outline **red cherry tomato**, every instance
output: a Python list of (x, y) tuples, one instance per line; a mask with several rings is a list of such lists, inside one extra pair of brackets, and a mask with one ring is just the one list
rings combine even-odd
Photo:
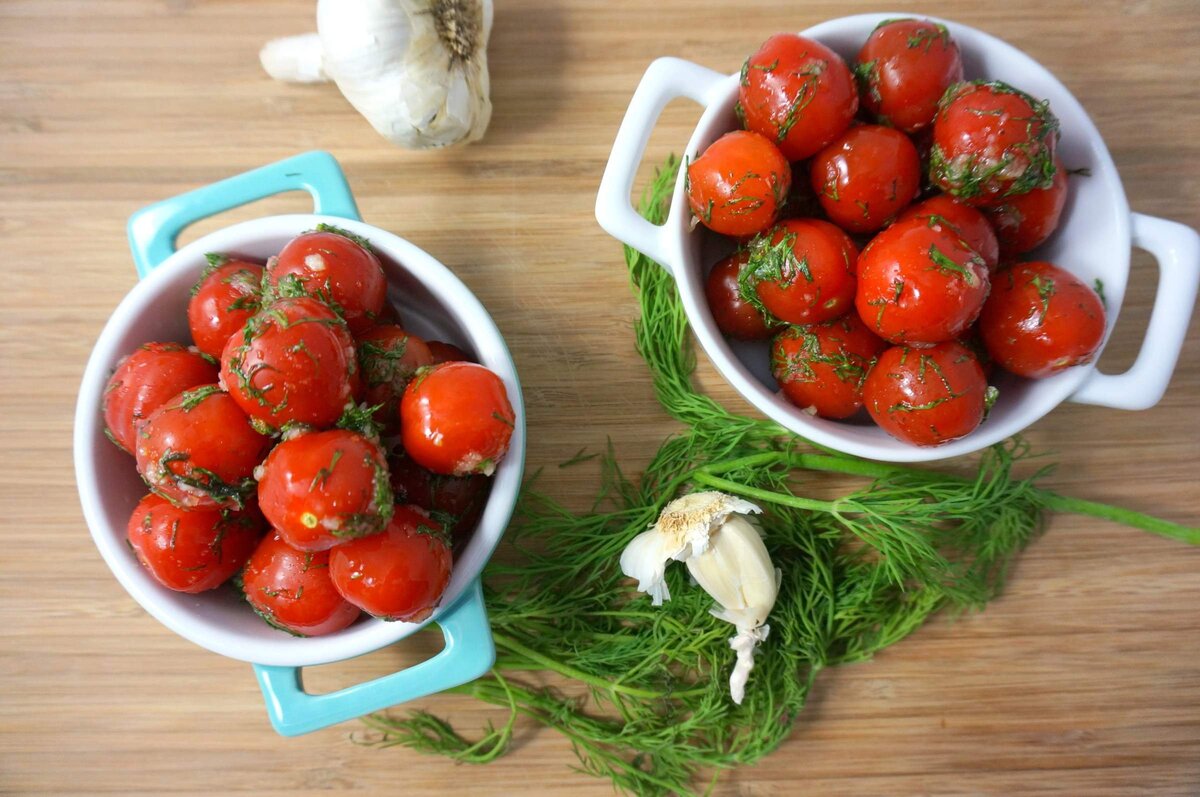
[(873, 367), (864, 386), (864, 403), (875, 422), (893, 437), (920, 446), (938, 445), (963, 437), (978, 427), (984, 416), (986, 406), (991, 400), (983, 372), (976, 357), (958, 342), (950, 341), (925, 349), (896, 346), (884, 352)]
[(738, 108), (747, 129), (762, 134), (775, 143), (790, 162), (808, 158), (830, 143), (848, 127), (858, 109), (858, 96), (852, 73), (840, 56), (819, 42), (792, 34), (778, 34), (770, 38), (744, 64), (741, 75)]
[(1058, 136), (1058, 119), (1050, 112), (1047, 101), (1039, 101), (1003, 82), (977, 82), (957, 83), (941, 99), (934, 125), (930, 169), (931, 180), (941, 189), (973, 205), (989, 205), (1034, 189), (1051, 187), (1055, 171), (1054, 157)]
[(1016, 375), (1042, 379), (1068, 367), (1088, 362), (1093, 358), (1102, 341), (1106, 324), (1104, 306), (1096, 292), (1066, 270), (1047, 262), (1030, 262), (1015, 265), (998, 273), (994, 278), (992, 291), (980, 319), (980, 329), (988, 351), (998, 364)]
[(183, 507), (218, 507), (241, 509), (254, 489), (252, 474), (271, 442), (254, 430), (247, 417), (229, 395), (213, 384), (183, 392), (162, 405), (143, 423), (138, 432), (136, 454), (138, 471), (154, 492)]
[(264, 269), (261, 265), (238, 259), (230, 259), (222, 255), (209, 254), (210, 264), (193, 289), (188, 308), (189, 327), (197, 348), (206, 354), (219, 359), (229, 338), (242, 329), (248, 319), (257, 312), (261, 304), (261, 286)]
[(783, 221), (770, 232), (755, 239), (750, 248), (748, 262), (741, 277), (743, 298), (759, 306), (776, 319), (793, 324), (820, 323), (840, 316), (852, 306), (855, 290), (855, 271), (858, 252), (852, 241), (842, 230), (830, 223), (813, 219), (797, 219)]
[(265, 430), (278, 429), (290, 422), (320, 427), (330, 426), (339, 418), (352, 394), (353, 344), (341, 321), (332, 310), (315, 300), (307, 298), (288, 298), (274, 302), (248, 321), (243, 331), (230, 339), (222, 356), (221, 380), (239, 406)]
[(724, 135), (711, 144), (698, 158), (688, 165), (686, 174), (687, 196), (692, 213), (707, 227), (721, 234), (741, 237), (754, 235), (768, 228), (776, 221), (791, 184), (791, 168), (786, 158), (772, 142), (756, 132), (733, 131)]
[(334, 587), (330, 574), (329, 551), (311, 552), (301, 551), (289, 546), (276, 531), (263, 538), (251, 556), (243, 572), (243, 588), (246, 599), (259, 615), (271, 625), (298, 636), (319, 636), (342, 630), (352, 624), (360, 615), (360, 610), (345, 600)]
[(769, 338), (772, 331), (759, 309), (741, 297), (741, 281), (749, 257), (748, 252), (742, 251), (717, 263), (707, 277), (705, 291), (709, 308), (720, 331), (727, 336), (743, 340), (755, 340)]
[(407, 387), (401, 400), (401, 432), (404, 448), (417, 463), (436, 473), (460, 476), (476, 473), (490, 475), (507, 451), (514, 426), (515, 416), (502, 380), (486, 367), (472, 363), (450, 362), (422, 369)]
[(876, 356), (887, 347), (886, 343), (872, 333), (853, 312), (838, 319), (818, 325), (789, 327), (774, 338), (771, 354), (772, 371), (784, 395), (790, 402), (823, 418), (840, 419), (853, 415), (863, 404), (863, 385)]
[(988, 294), (989, 283), (986, 265), (981, 257), (967, 246), (952, 228), (928, 219), (917, 218), (895, 224), (878, 235), (864, 249), (858, 261), (858, 284), (855, 302), (859, 315), (872, 331), (890, 342), (914, 345), (930, 344), (957, 338), (975, 321)]
[(291, 547), (308, 551), (326, 550), (345, 540), (378, 532), (384, 527), (393, 509), (392, 493), (383, 452), (376, 443), (358, 433), (342, 429), (308, 433), (280, 442), (263, 462), (258, 481), (258, 503), (265, 517)]
[(812, 162), (810, 178), (821, 205), (830, 220), (848, 232), (863, 233), (878, 230), (911, 202), (920, 188), (921, 172), (917, 150), (907, 136), (893, 129), (874, 125), (864, 125), (851, 128), (817, 154)]
[(196, 351), (177, 343), (152, 343), (144, 344), (131, 354), (121, 360), (107, 382), (102, 401), (106, 435), (117, 446), (130, 453), (136, 450), (136, 427), (165, 402), (187, 389), (217, 382), (217, 367)]
[(217, 508), (200, 508), (185, 510), (154, 494), (149, 494), (141, 500), (130, 517), (127, 529), (127, 538), (139, 561), (161, 585), (176, 591), (197, 593), (217, 588), (241, 569), (256, 546), (265, 526), (257, 512), (232, 513)]
[(385, 305), (387, 285), (380, 263), (366, 241), (343, 230), (327, 225), (319, 225), (317, 231), (302, 234), (285, 245), (276, 258), (267, 263), (267, 277), (270, 284), (285, 296), (307, 295), (317, 298), (338, 310), (353, 333), (359, 333), (370, 327)]
[(1056, 157), (1053, 183), (1047, 188), (1036, 188), (1024, 194), (1008, 197), (999, 204), (985, 209), (988, 217), (994, 226), (999, 240), (1000, 251), (1008, 258), (1028, 252), (1046, 241), (1058, 226), (1067, 195), (1067, 173), (1060, 161)]
[(964, 243), (982, 257), (990, 272), (994, 271), (999, 261), (999, 246), (996, 233), (987, 217), (979, 210), (946, 194), (939, 194), (911, 206), (901, 213), (896, 220), (897, 224), (917, 217), (935, 223), (944, 222), (961, 237)]
[(409, 506), (398, 506), (391, 521), (383, 532), (344, 543), (330, 552), (330, 572), (334, 585), (345, 599), (372, 615), (390, 621), (420, 622), (428, 617), (436, 607), (449, 581), (452, 564), (451, 552), (441, 525), (420, 509)]
[(435, 359), (430, 348), (421, 338), (409, 334), (399, 327), (389, 325), (373, 327), (358, 338), (357, 353), (360, 370), (365, 387), (364, 400), (367, 405), (379, 407), (374, 416), (388, 434), (395, 434), (399, 429), (398, 399), (418, 369), (434, 363)]
[(945, 26), (925, 20), (899, 19), (884, 21), (871, 33), (859, 54), (854, 72), (859, 84), (863, 106), (881, 123), (909, 133), (928, 127), (936, 115), (938, 102), (950, 85), (963, 80), (963, 69), (958, 46), (951, 39)]
[(440, 341), (425, 341), (432, 357), (432, 362), (429, 364), (439, 364), (443, 362), (475, 362), (474, 358), (458, 346), (448, 343)]
[(389, 460), (391, 481), (396, 503), (414, 505), (425, 510), (450, 530), (452, 540), (457, 546), (475, 527), (484, 507), (490, 488), (490, 480), (484, 475), (456, 476), (436, 474), (417, 464), (408, 456), (400, 456)]

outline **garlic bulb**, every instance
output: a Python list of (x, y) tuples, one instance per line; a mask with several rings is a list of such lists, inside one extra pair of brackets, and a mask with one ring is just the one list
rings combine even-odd
[(638, 590), (650, 594), (654, 606), (670, 598), (665, 579), (665, 569), (671, 560), (685, 561), (694, 579), (718, 604), (712, 611), (713, 615), (734, 625), (738, 631), (729, 641), (738, 661), (730, 677), (731, 696), (735, 703), (741, 704), (757, 647), (769, 634), (767, 619), (777, 597), (781, 574), (773, 566), (757, 526), (746, 515), (762, 512), (755, 504), (720, 492), (707, 491), (689, 494), (668, 504), (650, 529), (634, 538), (623, 551), (620, 561), (622, 572), (638, 581)]
[(482, 137), (492, 116), (486, 50), (493, 19), (492, 0), (317, 0), (317, 33), (269, 41), (259, 55), (264, 68), (273, 78), (290, 82), (315, 82), (332, 79), (352, 105), (386, 138), (408, 148), (428, 148), (475, 141)]

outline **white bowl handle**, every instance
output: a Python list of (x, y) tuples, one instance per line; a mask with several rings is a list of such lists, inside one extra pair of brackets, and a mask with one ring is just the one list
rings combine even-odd
[(681, 59), (668, 57), (655, 60), (647, 69), (632, 98), (618, 132), (598, 191), (595, 214), (600, 226), (609, 234), (669, 268), (672, 257), (666, 230), (672, 227), (671, 217), (661, 228), (645, 220), (630, 203), (635, 174), (641, 162), (648, 139), (662, 110), (673, 99), (687, 97), (706, 107), (716, 98), (716, 90), (729, 76)]
[(1134, 213), (1132, 217), (1132, 245), (1152, 253), (1160, 267), (1157, 294), (1141, 349), (1132, 367), (1120, 374), (1108, 375), (1095, 370), (1071, 399), (1078, 402), (1132, 410), (1146, 409), (1156, 404), (1165, 392), (1187, 333), (1200, 281), (1200, 235), (1190, 228), (1170, 220)]

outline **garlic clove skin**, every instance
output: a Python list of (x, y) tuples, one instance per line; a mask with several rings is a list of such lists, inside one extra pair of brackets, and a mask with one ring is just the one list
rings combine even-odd
[(690, 557), (686, 563), (693, 578), (720, 606), (712, 612), (715, 616), (742, 628), (754, 628), (764, 623), (774, 605), (778, 592), (779, 582), (776, 571), (757, 528), (743, 516), (732, 516), (711, 536), (709, 549), (703, 555)]
[(330, 78), (324, 71), (322, 53), (319, 36), (316, 32), (302, 35), (277, 39), (268, 42), (260, 52), (260, 61), (265, 71), (274, 79), (288, 82), (305, 83), (329, 82)]

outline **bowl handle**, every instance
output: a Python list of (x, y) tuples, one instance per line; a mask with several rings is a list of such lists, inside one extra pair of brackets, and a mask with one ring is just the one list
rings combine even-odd
[(669, 265), (673, 259), (666, 231), (673, 223), (670, 216), (661, 228), (645, 220), (630, 203), (633, 183), (649, 137), (664, 107), (673, 99), (687, 97), (706, 107), (716, 99), (718, 89), (728, 76), (682, 59), (668, 57), (655, 60), (646, 71), (631, 100), (618, 132), (598, 190), (595, 214), (600, 226), (609, 234), (661, 264)]
[(1095, 370), (1072, 397), (1072, 401), (1138, 411), (1154, 406), (1164, 395), (1188, 330), (1200, 280), (1200, 235), (1190, 228), (1178, 223), (1160, 218), (1134, 213), (1132, 217), (1132, 245), (1150, 252), (1158, 262), (1159, 276), (1156, 296), (1142, 346), (1134, 364), (1125, 373), (1110, 375)]
[(175, 251), (177, 237), (184, 228), (207, 217), (277, 194), (294, 190), (305, 190), (313, 197), (315, 213), (360, 220), (355, 202), (343, 173), (336, 160), (327, 152), (311, 151), (246, 172), (142, 208), (131, 216), (128, 223), (128, 237), (139, 277), (144, 277)]
[(272, 725), (283, 736), (297, 736), (466, 683), (484, 675), (495, 662), (495, 649), (487, 619), (480, 582), (476, 579), (454, 604), (438, 615), (437, 624), (444, 634), (445, 648), (431, 659), (383, 677), (326, 694), (312, 695), (303, 690), (301, 667), (253, 665), (264, 696)]

